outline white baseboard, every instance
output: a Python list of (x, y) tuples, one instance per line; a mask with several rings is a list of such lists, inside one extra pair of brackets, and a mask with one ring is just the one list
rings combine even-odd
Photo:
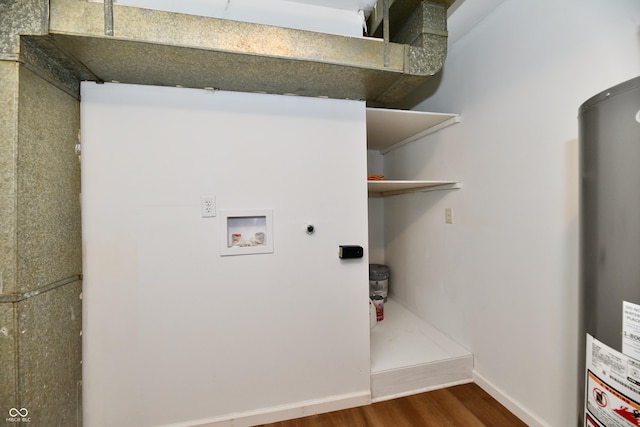
[(379, 372), (372, 372), (371, 379), (372, 398), (374, 402), (433, 390), (472, 381), (473, 357), (469, 356), (455, 358), (405, 367)]
[(474, 370), (473, 375), (474, 382), (506, 408), (519, 418), (530, 427), (551, 427), (551, 426), (529, 411), (518, 402), (512, 399), (500, 389), (495, 386), (485, 378)]
[(474, 381), (471, 379), (465, 379), (463, 380), (455, 381), (448, 383), (444, 383), (419, 389), (415, 389), (408, 391), (394, 394), (386, 395), (376, 398), (372, 398), (372, 403), (382, 402), (383, 401), (395, 399), (428, 392), (433, 391), (464, 384), (472, 383)]
[(297, 402), (292, 404), (284, 405), (239, 413), (234, 413), (223, 416), (182, 422), (163, 426), (161, 427), (247, 427), (290, 419), (297, 418), (360, 406), (363, 406), (371, 403), (371, 395), (369, 391), (333, 396), (320, 399)]
[[(305, 401), (257, 410), (230, 414), (223, 416), (181, 422), (162, 426), (163, 427), (247, 427), (286, 420), (355, 407), (367, 405), (372, 403), (372, 397), (369, 391), (333, 396), (326, 398)], [(474, 370), (472, 373), (473, 379), (461, 379), (457, 381), (445, 382), (435, 385), (404, 392), (391, 393), (377, 397), (374, 401), (380, 401), (465, 383), (474, 382), (530, 427), (552, 427), (529, 411), (518, 402), (512, 399), (500, 389)]]

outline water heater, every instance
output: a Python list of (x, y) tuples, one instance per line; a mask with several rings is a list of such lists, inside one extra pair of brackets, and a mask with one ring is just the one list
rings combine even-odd
[(599, 93), (585, 102), (579, 109), (581, 194), (580, 268), (581, 302), (580, 394), (581, 400), (578, 425), (593, 427), (617, 427), (640, 426), (640, 76)]

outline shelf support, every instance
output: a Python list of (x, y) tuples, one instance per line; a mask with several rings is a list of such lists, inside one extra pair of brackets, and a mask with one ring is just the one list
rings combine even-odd
[(385, 191), (369, 191), (368, 195), (371, 198), (380, 198), (387, 197), (404, 194), (423, 192), (462, 189), (462, 182), (456, 182), (454, 183), (446, 183), (437, 185), (433, 185), (428, 187), (418, 187), (414, 188), (393, 190)]
[(461, 121), (460, 115), (457, 115), (441, 123), (409, 137), (394, 144), (380, 150), (380, 153), (384, 155), (392, 151), (410, 143), (420, 139), (426, 136), (457, 123)]

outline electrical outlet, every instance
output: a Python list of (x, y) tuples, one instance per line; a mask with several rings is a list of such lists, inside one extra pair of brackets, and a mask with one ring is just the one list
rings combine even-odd
[(445, 223), (448, 224), (453, 224), (453, 212), (452, 208), (446, 208), (445, 211)]
[(203, 218), (212, 217), (216, 217), (216, 209), (215, 196), (202, 196), (201, 199), (201, 215)]

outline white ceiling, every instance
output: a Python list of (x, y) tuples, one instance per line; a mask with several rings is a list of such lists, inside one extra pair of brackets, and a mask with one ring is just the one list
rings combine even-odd
[[(448, 29), (449, 33), (449, 45), (453, 44), (474, 27), (497, 7), (506, 0), (456, 0), (449, 9)], [(368, 14), (377, 0), (287, 0), (287, 1), (331, 8), (350, 10), (355, 12), (362, 10)]]
[(372, 9), (377, 0), (286, 0), (293, 2), (338, 9), (342, 9), (347, 10), (356, 11), (362, 10), (367, 12)]

